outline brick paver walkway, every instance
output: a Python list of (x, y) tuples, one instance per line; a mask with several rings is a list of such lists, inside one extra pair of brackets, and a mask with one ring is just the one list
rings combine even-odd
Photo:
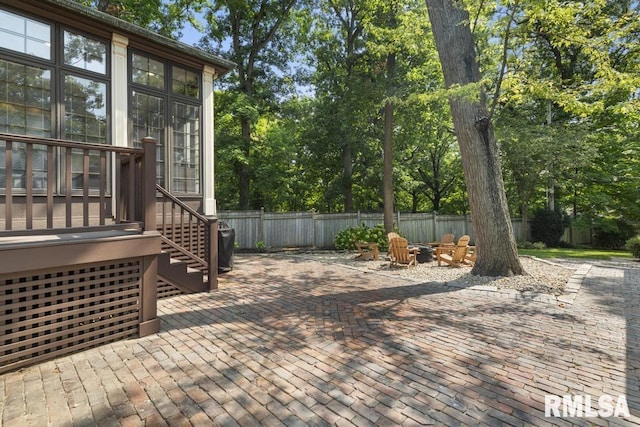
[[(105, 426), (312, 425), (400, 426), (421, 425), (637, 425), (640, 408), (640, 269), (635, 266), (595, 264), (589, 272), (572, 306), (510, 299), (433, 283), (416, 284), (387, 276), (285, 256), (236, 255), (236, 269), (221, 280), (223, 288), (217, 293), (181, 296), (159, 302), (163, 328), (158, 335), (116, 343), (0, 376), (0, 423), (4, 426)], [(625, 395), (631, 418), (545, 418), (545, 394), (591, 397), (595, 411), (599, 396), (612, 394), (614, 406)]]

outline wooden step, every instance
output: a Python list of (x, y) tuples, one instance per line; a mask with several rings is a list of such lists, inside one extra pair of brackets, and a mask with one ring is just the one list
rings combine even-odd
[(168, 252), (162, 251), (158, 257), (158, 275), (161, 279), (170, 284), (187, 293), (209, 292), (209, 287), (208, 280), (205, 280), (205, 276), (202, 271), (189, 267), (186, 262), (173, 258)]

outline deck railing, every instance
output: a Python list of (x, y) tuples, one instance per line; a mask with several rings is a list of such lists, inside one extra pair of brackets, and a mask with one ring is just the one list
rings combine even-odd
[[(0, 218), (0, 234), (39, 232), (67, 228), (104, 226), (126, 222), (139, 224), (149, 230), (155, 230), (155, 159), (156, 141), (150, 138), (143, 140), (143, 148), (134, 148), (60, 140), (56, 139), (0, 134), (0, 209), (4, 209), (4, 214)], [(116, 186), (111, 185), (112, 170), (115, 175)]]

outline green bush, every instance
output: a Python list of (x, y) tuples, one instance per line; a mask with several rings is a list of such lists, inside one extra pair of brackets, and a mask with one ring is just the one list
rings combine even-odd
[(630, 251), (635, 258), (640, 258), (640, 236), (635, 236), (628, 240), (625, 245), (625, 248)]
[(594, 227), (594, 246), (598, 248), (617, 249), (624, 247), (625, 243), (636, 234), (634, 226), (623, 219), (599, 218)]
[(355, 243), (358, 242), (373, 242), (378, 243), (380, 249), (385, 251), (388, 245), (386, 235), (383, 225), (377, 225), (374, 227), (367, 227), (364, 223), (361, 226), (348, 228), (338, 232), (334, 239), (334, 245), (337, 250), (356, 250)]
[(533, 242), (525, 241), (518, 244), (518, 248), (521, 249), (546, 249), (547, 245), (543, 242)]
[(533, 243), (528, 241), (522, 241), (524, 242), (519, 242), (517, 245), (519, 249), (533, 249)]
[(565, 228), (569, 225), (569, 221), (567, 217), (560, 212), (546, 209), (540, 209), (535, 212), (531, 222), (531, 231), (533, 242), (543, 242), (548, 247), (558, 247)]

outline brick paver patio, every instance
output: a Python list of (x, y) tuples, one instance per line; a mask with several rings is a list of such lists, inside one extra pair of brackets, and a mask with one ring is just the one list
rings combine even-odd
[[(454, 289), (438, 283), (414, 283), (394, 277), (282, 255), (236, 255), (236, 269), (221, 279), (222, 289), (215, 293), (175, 297), (159, 302), (163, 328), (158, 335), (116, 343), (0, 376), (0, 424), (4, 426), (103, 426), (314, 425), (399, 426), (422, 425), (638, 425), (640, 410), (640, 267), (597, 262), (589, 271), (572, 306), (515, 299), (466, 289)], [(631, 418), (545, 418), (545, 395), (590, 397), (595, 411), (601, 395), (612, 395), (614, 405), (626, 397)]]

